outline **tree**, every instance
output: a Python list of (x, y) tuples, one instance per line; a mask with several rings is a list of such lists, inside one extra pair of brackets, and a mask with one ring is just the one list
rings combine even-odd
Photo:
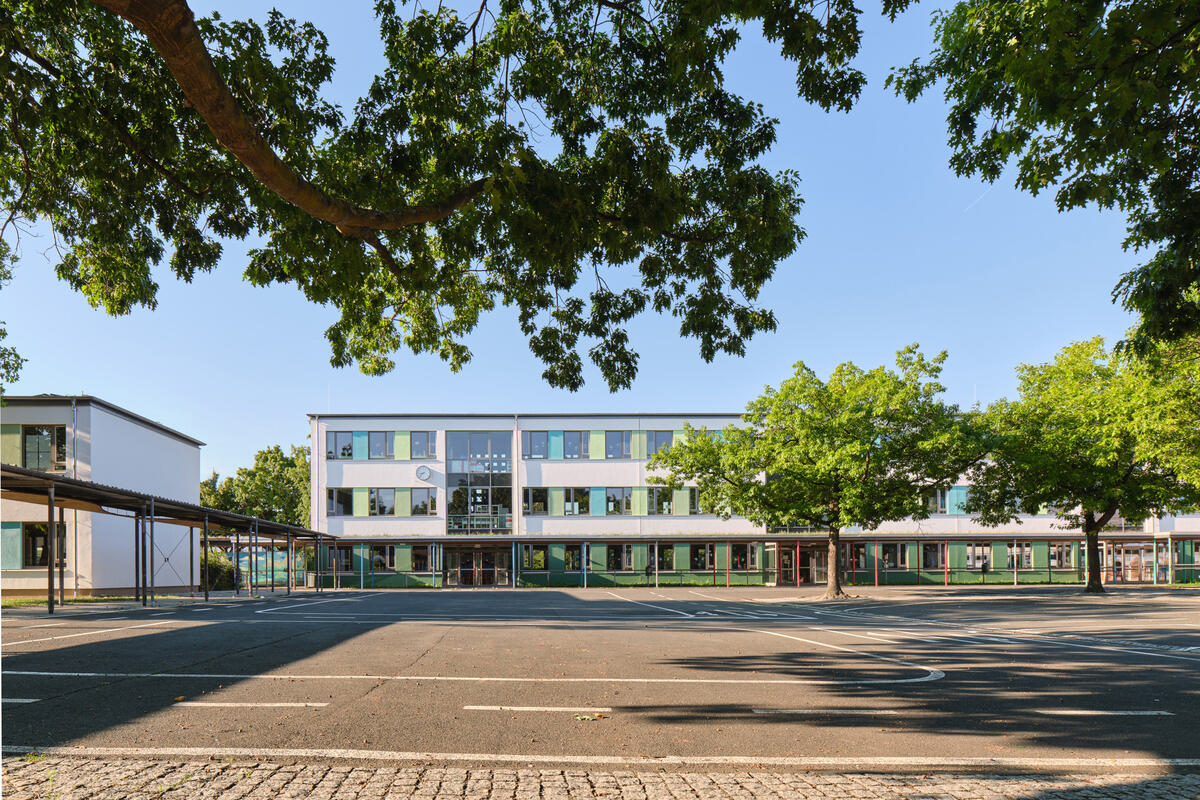
[(702, 504), (726, 518), (736, 514), (768, 527), (811, 526), (828, 532), (827, 600), (845, 596), (840, 584), (840, 531), (849, 526), (876, 527), (884, 521), (929, 516), (925, 496), (935, 489), (946, 489), (979, 455), (970, 415), (938, 399), (944, 389), (937, 381), (947, 353), (927, 359), (915, 344), (897, 353), (895, 371), (880, 367), (866, 372), (850, 362), (839, 365), (826, 382), (800, 361), (793, 376), (749, 403), (740, 424), (730, 425), (716, 435), (688, 427), (686, 438), (655, 454), (649, 466), (665, 470), (668, 476), (655, 481), (677, 486), (689, 481), (697, 484)]
[[(21, 368), (25, 361), (12, 346), (0, 345), (0, 395), (2, 395), (4, 386), (17, 381)], [(5, 242), (0, 241), (0, 289), (11, 280), (11, 268)], [(0, 320), (0, 342), (7, 338), (7, 329), (4, 323)]]
[(1188, 484), (1151, 452), (1147, 410), (1164, 403), (1174, 407), (1167, 384), (1157, 379), (1147, 365), (1124, 354), (1106, 350), (1102, 337), (1067, 345), (1052, 362), (1018, 367), (1019, 400), (999, 400), (985, 412), (990, 436), (990, 457), (971, 470), (972, 488), (964, 508), (985, 525), (1019, 522), (1018, 514), (1054, 513), (1064, 528), (1079, 528), (1085, 540), (1088, 579), (1085, 592), (1103, 592), (1097, 535), (1117, 514), (1136, 523), (1153, 515), (1186, 512), (1200, 505), (1200, 484)]
[[(800, 241), (798, 178), (791, 170), (771, 174), (757, 162), (775, 142), (777, 120), (726, 87), (721, 67), (747, 25), (756, 25), (795, 67), (798, 94), (825, 110), (850, 110), (866, 80), (850, 63), (860, 47), (859, 11), (850, 0), (684, 0), (680, 2), (617, 0), (485, 0), (463, 15), (441, 3), (398, 10), (393, 0), (375, 3), (386, 67), (348, 112), (322, 94), (335, 69), (322, 31), (272, 11), (264, 23), (195, 18), (184, 0), (62, 0), (0, 7), (0, 189), (17, 222), (46, 219), (54, 230), (60, 276), (112, 315), (155, 304), (153, 266), (168, 258), (171, 271), (186, 282), (217, 265), (224, 239), (265, 238), (250, 254), (245, 275), (253, 284), (294, 283), (311, 302), (337, 306), (341, 318), (327, 330), (334, 363), (377, 375), (391, 370), (397, 349), (435, 353), (457, 370), (471, 357), (463, 339), (497, 304), (513, 307), (550, 384), (575, 390), (582, 384), (582, 348), (613, 390), (631, 385), (638, 365), (625, 326), (645, 310), (674, 315), (707, 361), (720, 352), (740, 355), (754, 333), (775, 329), (775, 316), (757, 303), (760, 289)], [(882, 0), (892, 16), (910, 0)]]
[(274, 445), (255, 454), (253, 467), (239, 468), (234, 476), (220, 480), (216, 472), (201, 483), (200, 499), (202, 505), (306, 528), (310, 527), (310, 473), (309, 450), (307, 446), (291, 446), (289, 453), (284, 453), (280, 446)]
[(1113, 295), (1143, 319), (1133, 341), (1140, 352), (1151, 348), (1153, 339), (1173, 339), (1200, 331), (1200, 173), (1200, 71), (1195, 68), (1200, 41), (1200, 8), (1190, 0), (1120, 0), (1116, 2), (1013, 3), (1006, 0), (966, 0), (935, 16), (937, 46), (929, 58), (895, 71), (889, 80), (910, 101), (935, 85), (944, 86), (953, 167), (959, 175), (977, 175), (994, 182), (1011, 163), (1018, 187), (1035, 195), (1053, 186), (1059, 210), (1095, 205), (1125, 211), (1128, 221), (1126, 248), (1153, 251), (1146, 262), (1122, 278)]

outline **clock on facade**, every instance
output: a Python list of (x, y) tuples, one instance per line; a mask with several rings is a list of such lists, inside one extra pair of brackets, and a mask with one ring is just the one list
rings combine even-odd
[(428, 480), (431, 474), (431, 471), (429, 467), (425, 465), (422, 465), (417, 468), (416, 473), (417, 478), (421, 480)]

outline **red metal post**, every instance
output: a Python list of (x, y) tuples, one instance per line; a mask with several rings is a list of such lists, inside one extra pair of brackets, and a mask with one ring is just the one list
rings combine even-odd
[(726, 546), (726, 586), (728, 589), (730, 585), (731, 551), (731, 544), (727, 539)]
[(880, 550), (879, 541), (875, 540), (874, 565), (874, 584), (877, 588), (879, 585), (879, 566)]
[(948, 539), (944, 543), (944, 549), (943, 556), (945, 573), (944, 574), (944, 585), (948, 587), (949, 575), (948, 552)]

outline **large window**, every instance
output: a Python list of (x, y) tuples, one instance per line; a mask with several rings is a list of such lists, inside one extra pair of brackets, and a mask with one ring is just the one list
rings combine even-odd
[(648, 513), (651, 515), (668, 515), (672, 514), (673, 508), (673, 493), (671, 489), (654, 487), (648, 490)]
[(921, 551), (922, 553), (922, 568), (927, 570), (934, 569), (940, 569), (944, 566), (943, 557), (944, 549), (941, 542), (936, 543), (922, 543)]
[(707, 570), (712, 569), (715, 562), (714, 555), (714, 546), (711, 542), (707, 544), (692, 544), (690, 547), (690, 568), (695, 571)]
[(545, 545), (536, 545), (524, 544), (522, 547), (522, 561), (521, 565), (522, 569), (530, 571), (544, 571), (548, 569), (547, 548)]
[(436, 504), (436, 488), (413, 488), (410, 493), (410, 512), (412, 516), (431, 516), (436, 515), (437, 511)]
[(446, 435), (448, 495), (447, 532), (452, 533), (498, 534), (511, 532), (514, 495), (512, 485), (513, 431), (448, 431)]
[(607, 546), (607, 570), (611, 572), (632, 570), (632, 545), (628, 544), (618, 545), (611, 544)]
[(1071, 543), (1063, 543), (1050, 543), (1049, 548), (1049, 565), (1051, 569), (1069, 569), (1073, 567), (1073, 547)]
[(632, 431), (628, 430), (605, 431), (605, 458), (610, 459), (629, 459), (631, 455)]
[(750, 567), (750, 555), (751, 547), (747, 544), (738, 543), (730, 545), (729, 551), (730, 565), (730, 569), (734, 571), (747, 571)]
[(339, 572), (347, 572), (351, 570), (352, 556), (352, 547), (349, 545), (338, 545), (330, 548), (330, 564), (333, 570)]
[(371, 572), (391, 571), (395, 571), (396, 567), (395, 556), (395, 545), (371, 545)]
[(632, 499), (632, 489), (628, 487), (608, 487), (606, 490), (606, 514), (611, 515), (627, 514), (631, 513)]
[(353, 490), (349, 488), (329, 488), (327, 491), (327, 516), (348, 516), (353, 514)]
[(353, 456), (353, 433), (349, 431), (327, 431), (327, 459), (351, 459)]
[(413, 545), (411, 549), (411, 572), (430, 572), (429, 545)]
[(652, 430), (647, 432), (647, 452), (648, 456), (654, 455), (661, 449), (669, 448), (673, 442), (673, 431)]
[(573, 459), (590, 458), (589, 448), (590, 431), (563, 431), (563, 455), (565, 459)]
[(391, 488), (371, 488), (369, 492), (368, 512), (370, 516), (390, 516), (395, 514), (395, 489)]
[(1016, 569), (1021, 570), (1027, 570), (1031, 568), (1032, 564), (1031, 560), (1032, 550), (1031, 542), (1016, 542), (1014, 551), (1014, 544), (1009, 544), (1008, 548), (1007, 569), (1012, 570), (1014, 567), (1014, 555), (1016, 563)]
[[(22, 561), (23, 567), (30, 568), (48, 566), (47, 535), (47, 523), (24, 523), (22, 527), (23, 551)], [(55, 566), (61, 563), (65, 564), (66, 554), (66, 532), (65, 525), (58, 523), (57, 527), (56, 557)]]
[(548, 431), (521, 431), (522, 445), (521, 450), (523, 459), (547, 459), (549, 454), (548, 441)]
[(569, 572), (580, 571), (582, 563), (581, 545), (566, 545), (564, 553), (564, 570)]
[(966, 568), (971, 569), (979, 569), (990, 568), (994, 565), (992, 550), (992, 543), (966, 543)]
[(882, 544), (882, 558), (886, 569), (906, 569), (908, 565), (907, 558), (907, 548), (905, 543), (893, 542)]
[(662, 572), (674, 570), (674, 545), (670, 544), (657, 544), (655, 546), (657, 551), (656, 556), (656, 562), (658, 571)]
[(394, 449), (395, 433), (392, 431), (372, 431), (368, 433), (368, 455), (370, 459), (394, 459)]
[(524, 496), (523, 503), (523, 513), (528, 516), (539, 516), (548, 514), (548, 489), (544, 487), (526, 487), (523, 492)]
[(410, 459), (432, 459), (436, 457), (436, 432), (432, 431), (410, 431)]
[(590, 512), (590, 487), (568, 487), (564, 489), (564, 515), (588, 515)]
[(66, 469), (66, 426), (29, 426), (22, 427), (22, 464), (25, 468), (46, 471)]

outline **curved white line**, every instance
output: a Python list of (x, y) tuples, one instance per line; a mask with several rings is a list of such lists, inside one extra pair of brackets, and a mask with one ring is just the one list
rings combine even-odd
[(777, 632), (763, 630), (743, 628), (734, 628), (734, 630), (757, 633), (790, 639), (814, 645), (833, 649), (926, 671), (927, 675), (915, 678), (899, 679), (870, 679), (847, 681), (812, 681), (816, 683), (834, 683), (844, 685), (878, 684), (889, 683), (909, 683), (933, 681), (946, 677), (943, 671), (899, 659), (856, 650), (842, 646)]

